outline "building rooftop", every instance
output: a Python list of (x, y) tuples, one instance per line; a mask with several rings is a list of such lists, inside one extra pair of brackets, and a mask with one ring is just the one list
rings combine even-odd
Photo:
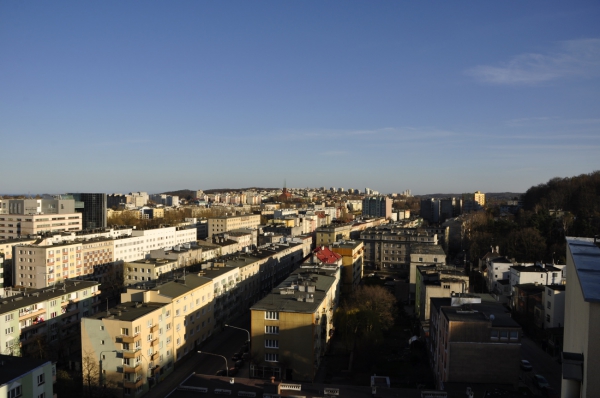
[(0, 355), (0, 386), (5, 385), (37, 368), (50, 363), (48, 360), (20, 357), (5, 355)]
[(321, 246), (314, 250), (313, 252), (317, 257), (317, 259), (323, 263), (328, 264), (334, 264), (339, 261), (343, 256), (334, 252), (327, 247)]
[(177, 260), (172, 260), (161, 258), (153, 258), (151, 259), (145, 259), (130, 261), (126, 261), (125, 264), (137, 265), (141, 266), (154, 267), (158, 267), (163, 266), (169, 264), (178, 264)]
[(497, 327), (520, 328), (521, 326), (512, 318), (510, 312), (501, 304), (496, 302), (482, 301), (482, 303), (475, 304), (466, 304), (462, 306), (452, 307), (442, 307), (441, 309), (449, 320), (454, 321), (470, 322), (475, 321), (480, 321), (491, 322), (493, 327)]
[(519, 284), (515, 285), (515, 288), (517, 288), (523, 291), (531, 293), (531, 292), (535, 293), (536, 292), (541, 292), (545, 290), (545, 285), (540, 284), (536, 283), (526, 283), (524, 284)]
[[(1, 314), (41, 302), (77, 291), (95, 286), (99, 286), (99, 282), (89, 281), (67, 281), (63, 283), (58, 283), (52, 286), (41, 289), (32, 289), (16, 295), (7, 297), (0, 299), (0, 314)], [(90, 298), (93, 296), (88, 296), (86, 297)]]
[(98, 320), (105, 319), (132, 322), (164, 306), (168, 305), (168, 303), (149, 302), (145, 303), (130, 302), (126, 302), (109, 309), (108, 311), (102, 311), (86, 318), (96, 319)]
[(306, 313), (313, 313), (318, 309), (325, 297), (327, 292), (333, 285), (336, 279), (334, 276), (325, 275), (324, 271), (321, 273), (301, 270), (303, 271), (292, 274), (269, 294), (250, 308), (251, 310), (289, 312)]
[[(578, 282), (579, 282), (585, 301), (590, 302), (600, 302), (600, 248), (593, 238), (587, 238), (567, 237), (566, 239), (571, 253)], [(570, 281), (574, 278), (569, 277)]]
[(559, 272), (562, 270), (559, 268), (557, 268), (550, 265), (543, 266), (537, 265), (526, 266), (520, 265), (515, 265), (517, 266), (512, 266), (512, 268), (520, 272), (533, 272), (537, 273), (552, 272)]
[(410, 250), (411, 250), (411, 254), (437, 254), (441, 256), (445, 256), (446, 255), (441, 245), (424, 244), (420, 244), (419, 243), (411, 245)]

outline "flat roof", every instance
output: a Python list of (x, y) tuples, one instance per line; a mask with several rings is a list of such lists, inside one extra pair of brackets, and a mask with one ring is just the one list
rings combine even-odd
[[(327, 292), (331, 287), (335, 281), (335, 277), (317, 273), (317, 272), (306, 271), (292, 274), (283, 282), (274, 289), (268, 295), (258, 302), (253, 305), (249, 310), (271, 311), (305, 313), (313, 313), (318, 309), (325, 297)], [(300, 284), (306, 282), (316, 287), (314, 292), (299, 291), (297, 287), (295, 289), (293, 284)], [(306, 297), (312, 293), (313, 301), (306, 301)], [(286, 294), (280, 294), (282, 290)]]
[(131, 322), (144, 316), (160, 308), (169, 304), (169, 303), (148, 302), (144, 303), (126, 302), (109, 309), (108, 311), (102, 311), (86, 318), (101, 320), (102, 319), (117, 320)]
[(0, 355), (0, 385), (4, 385), (9, 383), (12, 381), (21, 377), (25, 374), (30, 372), (37, 368), (52, 362), (47, 360), (5, 355)]
[(584, 301), (591, 302), (600, 302), (600, 248), (595, 243), (593, 238), (589, 238), (567, 237), (566, 240), (572, 255), (573, 262), (577, 277), (584, 297)]
[(441, 245), (424, 244), (418, 243), (416, 243), (411, 245), (410, 250), (411, 250), (411, 254), (438, 254), (444, 256), (446, 255)]
[(8, 312), (58, 297), (70, 293), (95, 286), (99, 286), (99, 283), (94, 281), (66, 281), (66, 282), (53, 285), (45, 288), (28, 290), (22, 293), (0, 299), (0, 314)]

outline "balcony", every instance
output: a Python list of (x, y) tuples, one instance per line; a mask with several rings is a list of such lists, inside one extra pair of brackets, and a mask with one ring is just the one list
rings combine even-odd
[(125, 335), (118, 336), (120, 337), (117, 338), (121, 340), (116, 342), (118, 342), (132, 344), (138, 341), (141, 341), (141, 336), (139, 333), (133, 336)]
[(128, 365), (124, 364), (123, 367), (123, 373), (136, 373), (141, 372), (142, 368), (142, 367), (141, 363), (139, 363), (135, 365)]
[(141, 376), (134, 381), (130, 381), (125, 379), (123, 382), (123, 387), (132, 389), (136, 389), (141, 386), (143, 385), (143, 379)]
[(159, 357), (159, 353), (157, 352), (156, 352), (150, 356), (150, 360), (152, 361), (156, 361)]
[(151, 326), (149, 332), (150, 333), (156, 333), (158, 330), (158, 324), (154, 324), (156, 325)]
[(138, 348), (139, 349), (129, 350), (122, 350), (123, 359), (124, 358), (135, 358), (136, 354), (142, 350)]
[(158, 365), (156, 365), (152, 370), (152, 375), (155, 376), (160, 370), (160, 366)]
[(159, 339), (158, 338), (154, 338), (151, 342), (150, 344), (152, 348), (153, 347), (154, 347), (158, 345), (159, 341)]

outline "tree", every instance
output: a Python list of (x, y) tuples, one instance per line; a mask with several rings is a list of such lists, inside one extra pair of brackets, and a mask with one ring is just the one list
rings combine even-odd
[(393, 324), (396, 311), (396, 299), (388, 290), (380, 286), (359, 286), (336, 312), (334, 316), (334, 321), (336, 325), (336, 329), (340, 331), (346, 345), (347, 349), (352, 349), (355, 345), (365, 341), (369, 341), (376, 344), (383, 340), (383, 332), (389, 329)]
[(98, 386), (99, 377), (100, 373), (99, 367), (99, 363), (93, 352), (89, 351), (84, 351), (82, 357), (82, 375), (84, 384), (87, 386), (88, 394), (89, 397), (92, 397), (94, 389)]

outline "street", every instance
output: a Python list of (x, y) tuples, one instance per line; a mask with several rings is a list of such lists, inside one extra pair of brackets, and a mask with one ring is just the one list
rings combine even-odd
[(551, 386), (556, 392), (560, 393), (561, 389), (562, 373), (562, 368), (555, 358), (552, 357), (540, 348), (537, 344), (527, 337), (523, 337), (521, 341), (521, 351), (522, 359), (525, 359), (529, 361), (533, 367), (533, 370), (525, 372), (526, 371), (521, 371), (521, 376), (524, 383), (534, 392), (539, 392), (539, 391), (533, 379), (535, 374), (539, 374), (545, 377)]
[[(187, 359), (183, 359), (180, 364), (176, 365), (174, 372), (169, 375), (164, 381), (148, 391), (145, 397), (150, 398), (162, 398), (166, 396), (193, 372), (200, 374), (214, 375), (219, 369), (225, 369), (225, 359), (213, 355), (193, 353), (191, 357)], [(223, 331), (215, 331), (209, 341), (199, 347), (196, 351), (200, 350), (205, 352), (224, 356), (227, 360), (229, 368), (234, 367), (235, 361), (231, 360), (232, 355), (240, 350), (244, 343), (248, 338), (248, 334), (244, 331), (228, 327), (224, 327)], [(234, 326), (249, 330), (250, 324), (250, 315), (248, 310), (245, 314), (230, 323)], [(246, 360), (244, 364), (235, 377), (249, 377), (249, 364)]]

